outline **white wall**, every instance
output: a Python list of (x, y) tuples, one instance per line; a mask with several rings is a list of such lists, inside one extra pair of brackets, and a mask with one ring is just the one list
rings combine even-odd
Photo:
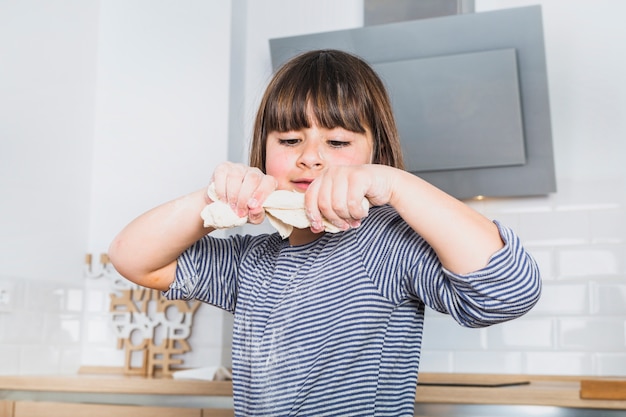
[(114, 235), (134, 216), (160, 203), (204, 186), (210, 177), (212, 166), (226, 158), (230, 45), (230, 1), (212, 2), (189, 0), (181, 2), (142, 0), (124, 1), (108, 0), (101, 3), (99, 24), (98, 59), (98, 77), (96, 87), (96, 109), (91, 219), (89, 231), (90, 250), (105, 252)]
[(80, 282), (81, 262), (88, 238), (89, 197), (93, 141), (97, 42), (98, 2), (77, 0), (58, 2), (3, 0), (0, 4), (0, 256), (0, 279), (8, 277)]
[[(99, 24), (98, 61), (98, 77), (96, 87), (96, 112), (89, 252), (104, 253), (116, 233), (135, 216), (165, 201), (206, 186), (210, 178), (213, 166), (227, 158), (227, 143), (229, 110), (231, 5), (230, 1), (212, 2), (189, 0), (181, 2), (145, 0), (108, 0), (101, 3)], [(86, 285), (82, 364), (116, 366), (123, 364), (123, 352), (116, 348), (108, 311), (110, 286), (101, 280), (87, 280)], [(224, 354), (222, 331), (225, 313), (205, 304), (196, 314), (196, 329), (192, 343), (193, 349), (186, 359), (189, 366), (220, 363)]]
[[(83, 254), (105, 252), (112, 237), (132, 217), (162, 201), (205, 185), (216, 162), (226, 158), (243, 160), (256, 105), (270, 74), (269, 38), (357, 27), (362, 24), (362, 1), (234, 0), (227, 2), (144, 0), (79, 0), (63, 2), (0, 0), (0, 173), (0, 285), (10, 281), (16, 286), (10, 312), (0, 312), (0, 373), (68, 373), (82, 364), (122, 364), (108, 324), (108, 288), (102, 280), (83, 279)], [(541, 264), (545, 280), (544, 294), (537, 308), (520, 320), (480, 330), (461, 329), (446, 316), (428, 312), (422, 366), (422, 371), (559, 373), (626, 375), (626, 165), (621, 160), (626, 153), (626, 87), (621, 74), (626, 72), (626, 59), (618, 52), (626, 32), (619, 19), (626, 7), (621, 0), (554, 0), (548, 1), (476, 0), (477, 11), (543, 3), (558, 190), (554, 195), (536, 198), (502, 199), (470, 203), (479, 210), (514, 227)], [(189, 366), (220, 365), (228, 361), (228, 317), (205, 305), (196, 315)], [(45, 205), (48, 222), (33, 221)]]

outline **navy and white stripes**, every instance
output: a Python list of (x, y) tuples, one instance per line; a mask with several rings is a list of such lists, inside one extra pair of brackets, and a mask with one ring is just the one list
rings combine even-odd
[(234, 236), (227, 239), (204, 238), (186, 251), (179, 260), (176, 280), (166, 295), (170, 298), (195, 298), (234, 312), (233, 359), (235, 409), (238, 416), (412, 416), (423, 325), (424, 305), (450, 314), (464, 326), (479, 327), (511, 319), (527, 312), (539, 298), (540, 282), (536, 264), (523, 249), (518, 239), (509, 229), (498, 225), (505, 247), (495, 254), (484, 269), (468, 275), (456, 275), (444, 270), (429, 245), (406, 224), (390, 206), (373, 207), (361, 227), (337, 234), (328, 234), (307, 245), (291, 247), (276, 234), (259, 236)]

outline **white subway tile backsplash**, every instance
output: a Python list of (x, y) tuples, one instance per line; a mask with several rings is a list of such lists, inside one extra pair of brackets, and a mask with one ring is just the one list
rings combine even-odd
[(617, 177), (598, 180), (586, 180), (582, 178), (572, 179), (559, 179), (558, 192), (552, 195), (556, 208), (564, 205), (587, 204), (604, 207), (620, 206), (622, 207), (626, 205), (626, 193), (624, 192), (626, 185), (623, 179)]
[(593, 371), (592, 362), (590, 353), (582, 352), (561, 352), (554, 351), (550, 352), (528, 352), (524, 353), (525, 360), (524, 373), (543, 375), (592, 375)]
[(624, 318), (591, 319), (585, 318), (565, 318), (559, 320), (559, 327), (558, 348), (566, 350), (576, 350), (597, 352), (600, 351), (626, 351), (626, 344), (624, 324)]
[(595, 375), (614, 376), (626, 377), (626, 351), (618, 353), (599, 353), (594, 355), (594, 360), (596, 367)]
[(81, 315), (65, 314), (60, 314), (50, 313), (45, 315), (44, 339), (46, 343), (57, 345), (79, 345), (81, 340)]
[(476, 350), (484, 348), (483, 334), (484, 329), (467, 328), (462, 326), (448, 316), (437, 316), (428, 317), (424, 329), (423, 344), (423, 348), (429, 350), (452, 350), (461, 349)]
[(582, 282), (559, 282), (557, 283), (551, 282), (543, 284), (541, 297), (533, 309), (529, 312), (527, 316), (547, 315), (582, 315), (589, 314), (590, 308), (589, 283)]
[(23, 346), (20, 351), (20, 374), (25, 375), (41, 375), (58, 374), (60, 370), (60, 362), (62, 350), (60, 348), (42, 345)]
[(9, 314), (4, 327), (3, 342), (11, 344), (31, 344), (44, 343), (44, 332), (41, 331), (44, 327), (45, 315), (39, 311), (22, 311), (13, 312)]
[(501, 369), (520, 370), (524, 373), (582, 375), (626, 375), (626, 195), (623, 181), (581, 181), (559, 180), (559, 192), (545, 197), (522, 199), (486, 199), (469, 203), (476, 209), (491, 218), (499, 219), (516, 230), (525, 246), (537, 261), (543, 276), (543, 292), (538, 304), (525, 317), (482, 330), (480, 339), (470, 332), (467, 336), (474, 347), (454, 345), (457, 329), (437, 313), (427, 313), (421, 371), (438, 372), (497, 372)]
[(82, 363), (81, 346), (71, 347), (61, 349), (59, 363), (59, 374), (66, 375), (72, 375), (77, 373), (80, 369)]
[(183, 366), (192, 368), (196, 367), (219, 366), (230, 366), (230, 361), (226, 361), (224, 356), (222, 347), (197, 347), (194, 345), (190, 352), (186, 353), (184, 357), (185, 362)]
[(440, 351), (435, 351), (423, 349), (421, 355), (419, 368), (420, 372), (453, 372), (454, 370), (452, 355), (452, 352)]
[(94, 345), (108, 345), (115, 346), (117, 338), (112, 327), (111, 319), (109, 315), (89, 315), (84, 318), (85, 334), (85, 342)]
[(460, 351), (453, 353), (454, 361), (454, 371), (462, 373), (483, 373), (487, 372), (494, 373), (520, 374), (524, 372), (523, 363), (523, 355), (519, 352), (504, 352), (482, 351)]
[(195, 346), (212, 347), (218, 347), (222, 345), (223, 335), (225, 331), (231, 331), (224, 327), (224, 316), (231, 313), (225, 312), (211, 305), (203, 304), (198, 309), (195, 314), (191, 332)]
[[(25, 281), (25, 290), (28, 295), (25, 299), (24, 305), (26, 309), (36, 309), (37, 311), (54, 312), (64, 312), (71, 311), (71, 308), (75, 308), (77, 303), (76, 299), (82, 290), (77, 288), (71, 288), (55, 282), (38, 281)], [(82, 301), (77, 302), (82, 305)]]
[(84, 305), (83, 301), (84, 295), (84, 291), (81, 289), (67, 289), (65, 297), (65, 311), (75, 313), (82, 312)]
[(626, 277), (621, 277), (616, 279), (600, 281), (592, 283), (592, 313), (598, 315), (618, 315), (622, 317), (626, 317)]
[(113, 345), (105, 347), (101, 347), (97, 345), (92, 345), (86, 344), (83, 348), (81, 357), (82, 357), (81, 365), (98, 366), (121, 367), (125, 364), (125, 352), (121, 349), (117, 349), (117, 345), (115, 342)]
[(542, 280), (552, 280), (556, 278), (556, 274), (554, 258), (554, 251), (552, 248), (534, 247), (526, 245), (526, 250), (530, 253), (537, 263), (540, 271)]
[(501, 214), (520, 214), (549, 212), (553, 210), (553, 195), (546, 196), (537, 196), (514, 198), (486, 198), (479, 201), (480, 205), (472, 206), (477, 210), (483, 213), (497, 213), (496, 218), (499, 218)]
[(564, 277), (595, 277), (605, 275), (616, 275), (624, 272), (623, 266), (625, 253), (623, 245), (595, 245), (593, 246), (583, 246), (576, 248), (561, 249), (558, 254), (558, 264), (559, 276)]
[(101, 312), (109, 310), (110, 302), (110, 289), (95, 289), (89, 288), (85, 290), (85, 304), (84, 302), (86, 312)]
[(582, 244), (588, 241), (589, 237), (589, 218), (586, 211), (568, 211), (558, 212), (551, 211), (547, 212), (525, 213), (521, 218), (518, 233), (522, 239), (527, 244), (556, 244), (560, 245), (567, 244)]
[(19, 374), (19, 347), (16, 345), (0, 345), (0, 375), (14, 375)]
[(592, 243), (624, 243), (626, 239), (626, 209), (623, 207), (617, 207), (604, 210), (598, 210), (590, 213), (590, 225), (593, 232), (592, 239)]
[(519, 318), (520, 319), (495, 325), (486, 329), (487, 337), (487, 346), (489, 350), (549, 349), (553, 346), (554, 326), (554, 322), (552, 318), (538, 319)]

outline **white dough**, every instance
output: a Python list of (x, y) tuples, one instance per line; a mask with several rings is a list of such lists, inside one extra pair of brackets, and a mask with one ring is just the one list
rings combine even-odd
[(215, 202), (204, 207), (201, 213), (201, 216), (204, 221), (204, 227), (212, 227), (216, 229), (221, 229), (230, 228), (243, 225), (248, 221), (247, 217), (238, 217), (228, 204), (221, 201), (215, 201)]
[[(294, 228), (304, 229), (310, 227), (310, 223), (306, 215), (304, 203), (304, 194), (296, 192), (284, 190), (277, 190), (270, 194), (263, 204), (266, 215), (271, 225), (278, 231), (282, 238), (286, 238), (290, 235)], [(204, 221), (204, 226), (219, 229), (230, 228), (243, 225), (248, 221), (247, 217), (238, 217), (229, 205), (219, 200), (215, 192), (214, 184), (212, 183), (208, 188), (207, 193), (210, 199), (215, 201), (207, 206), (201, 211), (201, 216)], [(323, 221), (326, 232), (335, 233), (342, 230), (324, 219)], [(369, 210), (369, 203), (367, 199), (363, 199), (363, 209)]]

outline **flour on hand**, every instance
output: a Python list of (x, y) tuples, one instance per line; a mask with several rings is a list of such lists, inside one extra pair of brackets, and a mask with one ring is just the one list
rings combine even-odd
[(207, 194), (213, 203), (206, 205), (201, 212), (201, 217), (204, 221), (204, 227), (211, 227), (215, 229), (224, 229), (244, 225), (248, 219), (247, 217), (239, 217), (226, 202), (220, 201), (216, 193), (214, 184), (212, 182), (207, 191)]
[[(263, 205), (267, 217), (270, 223), (279, 233), (283, 239), (290, 235), (294, 227), (301, 229), (307, 228), (311, 225), (306, 215), (304, 200), (304, 194), (293, 191), (281, 190), (276, 190), (268, 196)], [(215, 192), (214, 183), (208, 187), (207, 194), (213, 202), (205, 207), (201, 212), (201, 216), (204, 221), (204, 227), (211, 227), (217, 229), (230, 228), (243, 225), (248, 221), (247, 217), (238, 217), (229, 205), (219, 200)], [(325, 219), (323, 221), (326, 232), (335, 233), (342, 230)], [(369, 210), (369, 202), (364, 198), (362, 203), (365, 210)]]

